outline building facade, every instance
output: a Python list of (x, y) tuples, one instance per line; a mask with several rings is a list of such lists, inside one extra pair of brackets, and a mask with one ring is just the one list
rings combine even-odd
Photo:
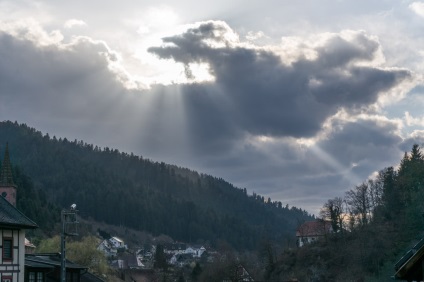
[(13, 181), (12, 172), (9, 156), (8, 145), (6, 145), (5, 153), (0, 172), (0, 250), (0, 282), (23, 282), (25, 278), (24, 270), (25, 268), (25, 230), (37, 228), (37, 224), (35, 223), (27, 217), (16, 208), (16, 194), (17, 188)]

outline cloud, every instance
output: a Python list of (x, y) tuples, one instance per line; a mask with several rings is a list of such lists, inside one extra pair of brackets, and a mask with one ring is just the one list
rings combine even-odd
[(422, 149), (424, 146), (424, 130), (415, 130), (408, 136), (407, 136), (400, 145), (399, 148), (404, 152), (410, 152), (411, 149), (414, 144), (418, 144)]
[(414, 117), (407, 111), (405, 114), (404, 119), (407, 126), (415, 126), (413, 125), (423, 126), (424, 124), (424, 117)]
[(409, 6), (410, 9), (418, 15), (422, 17), (424, 17), (424, 3), (422, 2), (417, 1), (412, 3)]
[[(37, 123), (43, 120), (55, 119), (58, 124), (64, 121), (64, 125), (81, 124), (85, 121), (95, 123), (102, 119), (100, 116), (105, 114), (108, 106), (112, 110), (115, 102), (119, 106), (119, 93), (125, 93), (121, 83), (117, 80), (117, 75), (110, 70), (109, 61), (113, 60), (113, 53), (102, 43), (81, 37), (68, 44), (55, 43), (39, 46), (35, 43), (36, 39), (28, 40), (28, 35), (23, 32), (21, 38), (2, 32), (0, 36), (0, 53), (3, 58), (3, 62), (0, 66), (1, 77), (0, 81), (1, 101), (7, 106), (1, 117), (7, 119), (14, 117), (19, 120), (17, 116), (19, 112), (24, 116), (33, 116), (25, 120)], [(44, 40), (43, 34), (40, 39)], [(33, 33), (31, 37), (36, 37)]]
[[(185, 87), (187, 110), (193, 114), (193, 120), (200, 124), (213, 123), (213, 128), (219, 128), (226, 132), (242, 132), (254, 135), (301, 138), (314, 136), (320, 131), (325, 120), (334, 115), (341, 109), (352, 111), (367, 107), (375, 103), (380, 95), (411, 76), (407, 70), (386, 69), (369, 66), (363, 63), (373, 61), (379, 48), (378, 41), (361, 32), (350, 32), (349, 37), (336, 34), (327, 35), (323, 43), (313, 49), (316, 55), (314, 59), (301, 57), (290, 65), (283, 64), (279, 55), (269, 50), (249, 47), (239, 43), (233, 31), (224, 23), (211, 21), (199, 24), (179, 35), (163, 38), (164, 46), (150, 48), (149, 51), (165, 59), (172, 59), (185, 65), (193, 63), (205, 63), (209, 65), (210, 71), (215, 78), (215, 84), (203, 86), (199, 85)], [(206, 129), (203, 134), (209, 134)]]
[(84, 21), (76, 19), (70, 19), (65, 22), (64, 27), (68, 29), (72, 28), (76, 26), (84, 26), (87, 24)]

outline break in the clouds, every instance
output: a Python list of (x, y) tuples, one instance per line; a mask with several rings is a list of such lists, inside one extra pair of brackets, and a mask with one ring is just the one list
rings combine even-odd
[[(419, 130), (407, 138), (402, 136), (403, 121), (384, 117), (379, 103), (385, 96), (402, 100), (417, 77), (407, 68), (385, 66), (383, 49), (378, 38), (363, 31), (346, 30), (335, 33), (324, 33), (306, 37), (283, 38), (280, 44), (254, 45), (253, 40), (243, 41), (237, 32), (223, 21), (206, 21), (189, 26), (181, 32), (162, 38), (162, 43), (151, 45), (148, 51), (167, 63), (180, 65), (186, 79), (177, 83), (153, 83), (134, 77), (126, 67), (119, 51), (112, 49), (106, 41), (86, 36), (67, 37), (59, 30), (48, 31), (32, 22), (3, 26), (0, 36), (0, 119), (23, 122), (53, 136), (82, 139), (97, 145), (111, 147), (198, 170), (224, 178), (240, 186), (291, 205), (296, 205), (315, 212), (330, 197), (338, 196), (353, 185), (364, 180), (375, 171), (396, 163), (406, 143), (424, 136)], [(83, 25), (82, 20), (64, 22), (69, 29)]]

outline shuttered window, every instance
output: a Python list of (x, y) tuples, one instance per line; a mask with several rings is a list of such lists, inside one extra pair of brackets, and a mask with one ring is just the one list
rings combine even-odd
[(3, 260), (13, 260), (13, 238), (3, 238), (3, 249), (2, 247)]

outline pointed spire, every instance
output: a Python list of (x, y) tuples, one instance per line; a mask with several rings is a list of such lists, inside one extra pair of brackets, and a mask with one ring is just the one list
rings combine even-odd
[(13, 180), (12, 171), (10, 160), (8, 147), (8, 143), (6, 143), (5, 155), (4, 156), (3, 162), (1, 167), (0, 176), (0, 186), (14, 186)]

